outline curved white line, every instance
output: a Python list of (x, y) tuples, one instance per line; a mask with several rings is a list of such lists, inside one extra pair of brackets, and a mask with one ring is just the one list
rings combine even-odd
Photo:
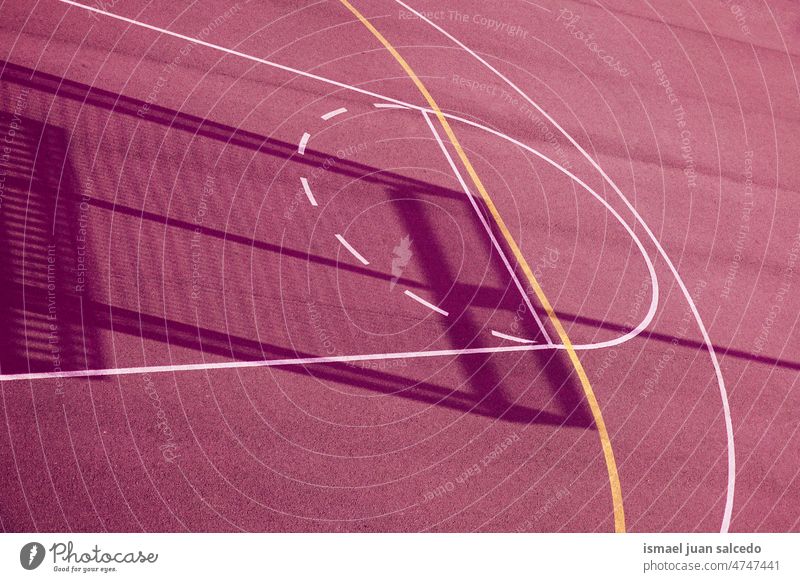
[(444, 316), (449, 316), (449, 312), (446, 311), (427, 301), (416, 294), (409, 290), (405, 290), (404, 293), (407, 296), (413, 299), (424, 306)]
[(348, 110), (346, 108), (342, 107), (341, 108), (333, 110), (321, 116), (321, 119), (326, 121), (336, 116), (347, 112)]
[[(687, 289), (676, 269), (664, 250), (642, 218), (615, 184), (575, 140), (543, 110), (500, 73), (493, 69), (496, 73), (530, 102), (564, 134), (599, 172), (633, 213), (637, 221), (645, 230), (666, 262), (688, 302), (693, 314), (702, 334), (714, 366), (720, 389), (725, 418), (728, 447), (728, 485), (725, 509), (721, 531), (728, 532), (732, 510), (735, 481), (735, 456), (732, 425), (726, 389), (714, 348), (703, 323)], [(334, 80), (194, 38), (162, 28), (69, 0), (58, 0), (63, 3), (170, 36), (266, 65), (297, 75), (386, 101), (410, 109), (436, 114), (433, 110)], [(518, 145), (540, 157), (549, 163), (554, 163), (545, 156), (531, 147), (492, 129), (467, 119), (452, 114), (444, 113), (445, 117), (489, 132)], [(427, 19), (422, 17), (429, 24), (437, 28), (491, 69), (490, 65), (446, 32)]]
[[(445, 117), (477, 128), (495, 135), (525, 149), (544, 160), (575, 181), (594, 196), (621, 222), (640, 249), (648, 265), (653, 289), (650, 308), (641, 323), (625, 335), (603, 342), (572, 345), (577, 351), (610, 347), (624, 343), (639, 335), (649, 324), (654, 317), (658, 301), (658, 285), (655, 271), (649, 258), (639, 240), (627, 224), (610, 206), (606, 201), (573, 174), (537, 150), (505, 134), (470, 120), (452, 114), (444, 113)], [(134, 25), (201, 45), (212, 49), (217, 50), (335, 86), (387, 101), (387, 108), (392, 105), (425, 113), (436, 114), (432, 109), (415, 105), (390, 97), (284, 65), (191, 37), (90, 6), (83, 5), (72, 0), (58, 0), (64, 3)], [(305, 133), (298, 147), (298, 152), (303, 154), (310, 135)], [(564, 348), (554, 344), (554, 347)]]
[(450, 166), (462, 189), (466, 195), (492, 243), (521, 295), (524, 303), (533, 317), (544, 337), (548, 345), (554, 345), (544, 325), (532, 304), (530, 299), (501, 246), (497, 240), (483, 213), (478, 206), (477, 199), (470, 191), (461, 174), (444, 144), (439, 133), (427, 113), (423, 111), (422, 115)]
[(340, 243), (360, 262), (365, 266), (369, 265), (369, 261), (365, 258), (340, 234), (335, 234), (335, 236)]
[(535, 340), (526, 339), (506, 334), (499, 332), (495, 330), (491, 330), (491, 334), (496, 337), (519, 343), (528, 344), (535, 343)]
[[(476, 126), (505, 139), (531, 152), (552, 165), (581, 186), (603, 205), (625, 229), (638, 248), (647, 266), (651, 281), (651, 301), (647, 312), (641, 322), (626, 334), (601, 342), (596, 342), (584, 344), (573, 344), (574, 350), (588, 350), (606, 348), (622, 344), (634, 338), (647, 328), (654, 317), (658, 307), (659, 291), (659, 284), (653, 263), (640, 240), (627, 223), (607, 201), (584, 182), (564, 167), (540, 152), (502, 133), (475, 124)], [(436, 130), (430, 122), (427, 111), (422, 111), (423, 115), (438, 141), (463, 189), (475, 206), (473, 197), (443, 144)], [(563, 344), (553, 344), (544, 328), (535, 311), (528, 300), (527, 304), (532, 312), (549, 343), (556, 349), (567, 349)], [(481, 212), (476, 209), (496, 247), (496, 242)], [(527, 301), (527, 295), (524, 290), (520, 290)], [(504, 254), (500, 253), (504, 259)]]
[(735, 447), (731, 416), (727, 392), (719, 363), (711, 340), (697, 308), (687, 288), (673, 263), (654, 234), (640, 215), (614, 182), (580, 144), (545, 111), (509, 79), (476, 53), (435, 23), (400, 0), (394, 1), (409, 10), (471, 55), (513, 89), (557, 128), (564, 137), (570, 141), (584, 157), (600, 174), (606, 182), (617, 194), (633, 214), (637, 221), (644, 229), (668, 266), (685, 297), (700, 330), (712, 361), (718, 382), (725, 420), (728, 451), (728, 473), (726, 502), (720, 531), (725, 534), (729, 530), (735, 491)]
[(304, 191), (309, 201), (312, 206), (318, 206), (317, 202), (310, 188), (307, 178), (301, 176), (300, 180)]
[(310, 134), (306, 132), (302, 136), (300, 141), (298, 145), (298, 152), (299, 154), (304, 155), (306, 147), (310, 137)]

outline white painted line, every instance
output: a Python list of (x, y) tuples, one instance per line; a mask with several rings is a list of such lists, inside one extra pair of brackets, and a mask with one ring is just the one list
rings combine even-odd
[(375, 108), (394, 109), (407, 109), (409, 108), (403, 105), (392, 103), (375, 103), (373, 104)]
[(160, 373), (265, 367), (335, 363), (426, 357), (435, 357), (546, 350), (556, 348), (543, 344), (508, 346), (408, 352), (352, 355), (346, 356), (314, 356), (302, 358), (294, 358), (267, 360), (168, 365), (55, 372), (25, 373), (0, 375), (0, 382), (23, 381), (58, 378), (76, 378), (153, 373)]
[(71, 0), (59, 0), (60, 2), (123, 22), (187, 41), (202, 46), (227, 53), (245, 59), (273, 67), (296, 75), (305, 77), (353, 91), (392, 103), (396, 103), (402, 106), (413, 109), (424, 109), (419, 106), (410, 104), (400, 100), (350, 85), (285, 65), (271, 61), (182, 34), (136, 20)]
[[(727, 444), (727, 479), (726, 500), (720, 529), (721, 533), (729, 532), (735, 493), (736, 469), (735, 442), (727, 390), (717, 355), (709, 334), (693, 299), (677, 269), (658, 239), (627, 197), (593, 157), (549, 114), (520, 88), (482, 57), (437, 24), (400, 0), (394, 2), (404, 7), (459, 46), (491, 71), (545, 117), (581, 154), (590, 163), (628, 208), (649, 237), (664, 260), (681, 290), (697, 323), (713, 365), (719, 389), (724, 419)], [(657, 280), (649, 257), (640, 246), (640, 250), (644, 255), (654, 283), (652, 304), (646, 320), (648, 325), (652, 319), (658, 299)], [(571, 173), (539, 152), (534, 153), (572, 177)], [(637, 244), (641, 244), (625, 221), (621, 221)], [(586, 190), (594, 194), (590, 187), (583, 185)], [(530, 146), (522, 146), (531, 151)]]
[[(733, 497), (735, 474), (735, 456), (729, 406), (719, 364), (704, 325), (686, 288), (669, 258), (645, 222), (616, 185), (578, 143), (545, 112), (537, 104), (533, 105), (563, 133), (592, 164), (615, 191), (620, 198), (633, 213), (636, 220), (645, 230), (656, 245), (659, 252), (665, 259), (688, 301), (706, 342), (720, 386), (728, 441), (728, 488), (722, 531), (728, 531)], [(435, 115), (431, 109), (357, 87), (207, 42), (69, 0), (59, 0), (66, 4), (165, 35), (177, 38), (294, 74), (382, 100), (385, 105), (391, 104)], [(654, 283), (650, 308), (641, 323), (625, 335), (606, 342), (572, 346), (576, 349), (597, 349), (630, 341), (644, 330), (654, 318), (658, 300), (658, 284), (652, 264), (637, 238), (630, 228), (604, 199), (573, 174), (534, 148), (501, 132), (466, 118), (444, 112), (445, 117), (466, 125), (474, 127), (508, 141), (534, 154), (566, 175), (581, 186), (611, 211), (629, 233), (643, 254)], [(422, 16), (423, 20), (450, 38), (497, 74), (531, 103), (530, 98), (476, 54), (428, 19)], [(564, 349), (563, 345), (538, 345), (532, 346), (520, 346), (529, 349)]]
[(310, 188), (307, 178), (301, 176), (301, 183), (305, 193), (308, 199), (312, 206), (318, 206), (314, 196)]
[(306, 147), (310, 137), (310, 134), (306, 132), (307, 133), (304, 133), (298, 145), (298, 153), (302, 155), (304, 155)]
[(444, 316), (448, 316), (450, 314), (448, 312), (438, 307), (423, 299), (411, 291), (406, 289), (403, 293), (428, 308), (439, 313)]
[[(640, 335), (649, 325), (653, 319), (658, 308), (659, 284), (653, 263), (638, 236), (617, 211), (608, 202), (586, 183), (571, 172), (539, 151), (516, 139), (488, 127), (454, 116), (452, 119), (486, 131), (510, 142), (530, 152), (562, 172), (585, 190), (601, 204), (619, 223), (626, 231), (636, 245), (647, 267), (651, 282), (651, 301), (647, 312), (637, 326), (624, 335), (604, 341), (585, 344), (572, 344), (575, 350), (590, 350), (611, 347), (625, 343)], [(419, 109), (427, 117), (435, 112)], [(430, 120), (428, 120), (429, 127), (438, 135)], [(638, 220), (642, 220), (635, 210), (631, 208)], [(444, 117), (450, 117), (447, 113)]]
[(364, 265), (369, 265), (369, 261), (368, 261), (353, 247), (348, 243), (341, 234), (336, 234), (335, 236), (344, 247), (358, 260)]
[(472, 194), (444, 144), (437, 130), (431, 121), (428, 114), (423, 111), (422, 114), (426, 122), (433, 134), (440, 148), (447, 160), (452, 170), (483, 226), (516, 286), (529, 310), (549, 345), (553, 343), (545, 327), (538, 314), (535, 310), (529, 298), (502, 248), (496, 238), (483, 213), (478, 206), (476, 197)]
[[(637, 245), (645, 260), (653, 283), (650, 308), (641, 322), (627, 334), (607, 341), (572, 345), (575, 350), (599, 349), (621, 344), (631, 340), (640, 334), (647, 328), (655, 315), (658, 303), (658, 283), (653, 265), (638, 238), (629, 226), (605, 199), (571, 172), (536, 149), (504, 133), (466, 118), (450, 113), (442, 113), (446, 118), (481, 130), (496, 136), (528, 151), (554, 167), (577, 183), (608, 209), (627, 231)], [(376, 107), (390, 107), (395, 106), (418, 111), (429, 114), (437, 114), (432, 109), (413, 104), (388, 96), (344, 83), (204, 41), (90, 6), (84, 5), (72, 0), (59, 0), (60, 2), (123, 22), (177, 38), (294, 74), (385, 101), (385, 103), (375, 104)], [(645, 222), (618, 188), (600, 168), (603, 176), (633, 213), (635, 218), (645, 229), (650, 237), (658, 246), (660, 254), (670, 261)], [(506, 78), (451, 35), (423, 16), (422, 19), (471, 53), (519, 92), (522, 92)], [(599, 167), (577, 143), (572, 137), (556, 124), (557, 128), (568, 138), (595, 167)], [(684, 294), (688, 294), (681, 279), (680, 284)], [(715, 355), (711, 355), (717, 370), (718, 366)], [(555, 123), (548, 114), (536, 106), (550, 120)], [(557, 349), (563, 349), (563, 345), (553, 345)], [(705, 327), (699, 322), (705, 335)], [(527, 95), (520, 93), (532, 103)], [(700, 316), (693, 310), (696, 319)], [(402, 6), (408, 6), (396, 0)], [(710, 352), (714, 348), (708, 345)], [(412, 12), (418, 13), (409, 7)]]
[(520, 338), (518, 337), (502, 333), (495, 330), (491, 330), (491, 334), (496, 337), (519, 343), (531, 344), (536, 342), (533, 340)]
[(342, 107), (342, 108), (337, 109), (329, 112), (321, 116), (321, 120), (322, 119), (326, 121), (336, 116), (347, 112), (348, 110), (346, 108)]

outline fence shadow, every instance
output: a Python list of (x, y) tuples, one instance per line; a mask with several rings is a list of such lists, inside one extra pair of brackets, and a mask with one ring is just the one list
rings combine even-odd
[[(110, 204), (92, 197), (81, 199), (81, 185), (76, 182), (67, 151), (68, 136), (63, 129), (25, 119), (31, 130), (16, 161), (19, 181), (14, 181), (7, 197), (15, 213), (3, 213), (3, 234), (15, 242), (3, 250), (2, 262), (14, 273), (13, 284), (4, 288), (2, 321), (8, 329), (21, 330), (24, 336), (9, 334), (3, 344), (0, 359), (2, 373), (105, 368), (100, 345), (96, 340), (98, 330), (111, 329), (164, 342), (178, 340), (187, 348), (222, 350), (226, 343), (211, 330), (189, 332), (179, 324), (141, 313), (135, 314), (92, 300), (90, 286), (77, 293), (78, 255), (76, 244), (82, 202), (99, 208)], [(468, 383), (468, 396), (437, 385), (416, 385), (410, 390), (397, 390), (412, 380), (380, 372), (325, 365), (329, 377), (374, 390), (408, 394), (413, 398), (510, 420), (591, 426), (591, 420), (573, 374), (560, 354), (534, 354), (560, 407), (560, 414), (552, 415), (511, 404), (503, 389), (503, 376), (490, 356), (465, 356), (458, 359)], [(47, 94), (87, 107), (94, 107), (197, 136), (317, 168), (322, 167), (329, 156), (308, 147), (304, 156), (294, 156), (296, 145), (243, 130), (7, 62), (0, 62), (3, 83)], [(407, 197), (410, 192), (421, 198), (450, 199), (467, 205), (464, 193), (345, 159), (341, 159), (327, 169)], [(425, 283), (407, 281), (443, 293), (453, 280), (445, 247), (438, 243), (428, 250), (437, 260), (425, 266)], [(238, 359), (263, 359), (266, 352), (286, 357), (284, 348), (247, 343), (247, 338), (227, 338), (228, 355)], [(453, 346), (480, 341), (481, 327), (467, 311), (446, 331)], [(507, 290), (484, 290), (463, 286), (455, 292), (475, 296), (502, 309), (516, 309), (518, 301), (507, 296)], [(425, 216), (401, 214), (397, 217), (414, 237), (434, 228)], [(132, 214), (150, 220), (160, 220), (137, 209), (113, 205), (107, 210)], [(471, 213), (473, 223), (465, 226), (486, 237), (479, 219)], [(163, 216), (165, 227), (185, 228), (190, 225)], [(284, 250), (271, 242), (246, 240), (275, 252)], [(526, 332), (533, 338), (539, 333), (530, 316)], [(57, 341), (47, 334), (52, 319), (56, 319)], [(321, 256), (312, 260), (335, 269), (336, 263)], [(204, 236), (226, 236), (206, 228)], [(507, 278), (498, 259), (494, 267)], [(188, 339), (199, 332), (199, 344)], [(147, 105), (146, 119), (137, 115)], [(57, 254), (52, 267), (48, 253)], [(58, 359), (54, 356), (53, 345), (57, 345)], [(168, 333), (180, 328), (178, 336)]]
[(0, 134), (5, 151), (0, 166), (0, 177), (3, 187), (0, 208), (0, 268), (4, 276), (0, 290), (0, 374), (55, 371), (94, 368), (103, 364), (101, 347), (94, 329), (83, 320), (81, 303), (89, 297), (89, 286), (85, 284), (90, 258), (81, 236), (83, 220), (79, 187), (67, 153), (67, 135), (62, 129), (19, 115), (13, 111), (0, 113)]

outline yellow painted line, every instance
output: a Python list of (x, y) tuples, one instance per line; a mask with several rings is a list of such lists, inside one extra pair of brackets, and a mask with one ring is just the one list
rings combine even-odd
[(407, 62), (380, 32), (347, 0), (339, 0), (374, 35), (393, 56), (409, 76), (434, 112), (490, 212), (497, 226), (503, 235), (558, 335), (577, 373), (599, 434), (606, 465), (612, 497), (615, 531), (619, 533), (625, 533), (625, 523), (622, 493), (614, 455), (607, 429), (600, 408), (588, 377), (567, 334), (540, 285), (472, 165), (439, 107), (425, 86)]

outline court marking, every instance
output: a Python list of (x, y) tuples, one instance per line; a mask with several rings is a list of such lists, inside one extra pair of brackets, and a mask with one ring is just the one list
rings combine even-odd
[(534, 308), (528, 294), (524, 289), (506, 255), (496, 238), (484, 215), (481, 211), (477, 204), (476, 198), (469, 189), (435, 127), (432, 123), (427, 113), (423, 111), (422, 114), (427, 124), (449, 164), (454, 174), (466, 195), (478, 217), (516, 286), (522, 297), (525, 304), (529, 311), (533, 316), (538, 326), (545, 338), (548, 344), (553, 345), (552, 340), (547, 331), (537, 312)]
[(335, 234), (335, 236), (340, 243), (360, 262), (365, 266), (369, 265), (369, 261), (365, 258), (340, 234)]
[[(729, 528), (733, 502), (735, 482), (735, 454), (732, 424), (727, 394), (718, 360), (708, 333), (688, 290), (674, 265), (649, 227), (618, 187), (586, 151), (569, 134), (512, 82), (447, 32), (409, 6), (396, 0), (424, 21), (437, 29), (479, 60), (536, 107), (581, 153), (599, 172), (633, 214), (635, 219), (644, 229), (662, 257), (666, 262), (688, 302), (702, 335), (713, 364), (721, 393), (728, 445), (728, 486), (721, 532), (726, 533)], [(59, 0), (60, 2), (166, 35), (185, 40), (209, 48), (221, 51), (301, 76), (383, 100), (404, 108), (433, 113), (431, 110), (390, 97), (287, 66), (155, 26), (70, 0)], [(501, 132), (456, 115), (444, 113), (445, 117), (477, 128), (509, 141), (539, 157), (578, 182), (577, 177), (534, 148)], [(642, 323), (625, 337), (627, 341), (640, 334), (652, 320), (658, 296), (654, 292), (650, 310)], [(564, 349), (565, 346), (554, 345), (551, 349)], [(588, 192), (595, 194), (591, 189), (584, 185)]]
[(374, 354), (361, 354), (342, 356), (319, 356), (278, 359), (244, 361), (210, 362), (191, 364), (180, 364), (118, 368), (53, 372), (38, 372), (0, 375), (0, 382), (43, 380), (59, 378), (84, 378), (88, 377), (162, 373), (267, 367), (280, 367), (300, 365), (311, 365), (331, 363), (342, 363), (364, 361), (455, 356), (544, 350), (553, 348), (544, 344), (504, 346), (473, 348), (382, 353)]
[[(543, 154), (524, 144), (497, 131), (487, 128), (469, 120), (450, 115), (443, 114), (441, 110), (437, 111), (412, 105), (392, 98), (381, 95), (362, 89), (349, 86), (340, 82), (327, 79), (289, 67), (250, 55), (215, 45), (174, 32), (147, 24), (143, 23), (102, 10), (80, 4), (71, 0), (59, 0), (65, 3), (87, 10), (106, 15), (112, 18), (153, 30), (165, 34), (179, 38), (205, 46), (233, 54), (241, 57), (250, 60), (273, 66), (279, 69), (292, 72), (292, 73), (332, 84), (332, 85), (350, 89), (360, 93), (375, 97), (413, 109), (435, 113), (440, 122), (445, 128), (451, 141), (455, 141), (446, 119), (449, 118), (457, 120), (472, 126), (477, 127), (515, 143), (538, 156), (552, 165), (558, 168), (573, 179), (581, 183), (587, 191), (593, 192), (591, 189), (570, 172), (563, 168)], [(657, 279), (654, 278), (654, 283), (650, 310), (645, 318), (636, 329), (622, 337), (627, 339), (631, 339), (637, 335), (648, 325), (654, 315), (657, 302)], [(551, 346), (557, 349), (565, 349), (568, 353), (579, 374), (585, 392), (585, 387), (588, 382), (588, 377), (584, 381), (585, 376), (585, 372), (582, 367), (576, 353), (575, 349), (567, 338), (565, 342), (562, 338), (562, 346)], [(620, 532), (620, 525), (624, 530), (624, 518), (621, 505), (617, 500), (621, 502), (621, 494), (618, 487), (615, 488), (612, 475), (610, 474), (612, 489), (612, 495), (615, 500), (614, 506), (615, 520), (615, 529)], [(607, 468), (616, 472), (615, 461), (612, 466), (608, 463), (610, 459), (613, 463), (613, 452), (610, 447), (610, 443), (606, 444), (604, 442), (603, 450), (606, 460)], [(594, 412), (597, 406), (597, 403), (592, 391), (591, 397), (587, 394), (590, 406)], [(549, 303), (545, 297), (543, 302), (540, 300), (544, 306), (549, 307), (549, 314), (555, 315)], [(645, 257), (648, 262), (648, 266), (651, 270), (651, 277), (654, 277), (654, 271), (647, 255), (645, 252)], [(607, 436), (604, 423), (598, 426), (599, 432), (603, 433)], [(477, 176), (473, 174), (474, 170), (470, 174), (474, 181), (479, 182)], [(560, 332), (564, 330), (560, 326), (560, 321), (556, 330)], [(534, 288), (538, 296), (542, 288), (538, 289)], [(371, 26), (364, 18), (363, 20), (369, 28)], [(431, 23), (426, 18), (425, 21)], [(627, 199), (622, 198), (628, 203)], [(523, 267), (527, 266), (526, 262)], [(617, 485), (618, 483), (618, 475), (617, 477)]]
[(429, 302), (417, 295), (413, 292), (407, 289), (404, 292), (405, 295), (418, 302), (424, 306), (444, 316), (449, 316), (449, 312), (446, 311)]
[(304, 191), (311, 205), (316, 207), (318, 204), (312, 192), (308, 181), (306, 177), (301, 177), (300, 179)]
[(326, 121), (336, 116), (347, 112), (348, 111), (345, 107), (341, 107), (341, 108), (333, 110), (321, 116), (321, 119)]
[(727, 391), (719, 362), (708, 332), (688, 289), (674, 264), (652, 231), (621, 190), (602, 168), (577, 141), (540, 106), (514, 83), (479, 55), (437, 24), (405, 3), (401, 0), (394, 1), (402, 6), (455, 43), (487, 68), (522, 97), (548, 120), (583, 156), (600, 174), (606, 183), (611, 187), (632, 213), (638, 223), (642, 226), (664, 260), (680, 288), (690, 308), (701, 333), (714, 369), (718, 384), (723, 411), (726, 433), (728, 456), (726, 501), (720, 531), (725, 534), (729, 531), (734, 499), (736, 472), (735, 443)]
[(311, 136), (307, 131), (302, 136), (298, 145), (298, 153), (304, 156), (306, 147)]
[[(535, 155), (573, 180), (605, 206), (625, 228), (636, 244), (645, 259), (651, 279), (651, 302), (647, 312), (640, 323), (628, 333), (608, 341), (586, 344), (576, 344), (571, 347), (577, 350), (604, 348), (622, 344), (635, 338), (647, 328), (654, 318), (658, 303), (658, 281), (652, 263), (638, 238), (629, 226), (605, 199), (574, 174), (538, 150), (502, 132), (465, 118), (453, 114), (441, 112), (443, 117), (471, 126), (501, 138)], [(170, 36), (266, 65), (297, 75), (386, 101), (386, 106), (395, 105), (400, 108), (435, 114), (433, 110), (361, 88), (244, 53), (119, 15), (91, 6), (84, 5), (72, 0), (59, 0), (60, 2), (166, 35)], [(638, 220), (653, 238), (652, 233), (642, 219), (624, 196), (616, 189), (619, 194)], [(567, 349), (563, 344), (553, 344), (553, 349)]]
[(519, 343), (528, 344), (535, 343), (535, 340), (521, 338), (516, 336), (511, 335), (496, 331), (497, 330), (491, 330), (491, 334), (496, 337)]
[(394, 103), (375, 103), (372, 105), (376, 108), (393, 109), (408, 109), (408, 107)]
[(389, 41), (347, 0), (340, 0), (378, 40), (388, 50), (414, 83), (436, 114), (438, 120), (456, 151), (499, 229), (534, 290), (539, 301), (556, 331), (569, 357), (578, 376), (598, 431), (611, 490), (615, 532), (620, 533), (625, 532), (625, 522), (623, 501), (620, 482), (613, 450), (600, 407), (583, 366), (566, 332), (534, 274), (499, 213), (493, 201), (484, 186), (441, 110), (425, 86), (410, 66)]

